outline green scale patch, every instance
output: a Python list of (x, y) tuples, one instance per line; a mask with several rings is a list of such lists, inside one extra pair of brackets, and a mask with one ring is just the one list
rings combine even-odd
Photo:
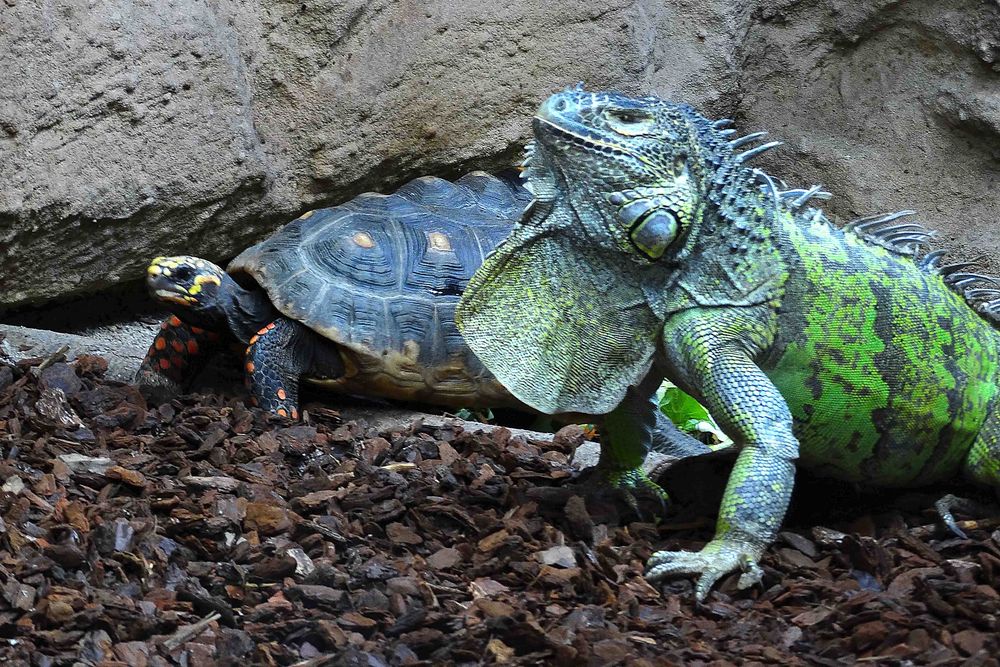
[(786, 217), (790, 270), (799, 278), (789, 282), (782, 306), (777, 361), (765, 370), (788, 403), (793, 416), (796, 437), (803, 443), (800, 453), (802, 463), (835, 477), (857, 482), (897, 486), (916, 485), (946, 478), (957, 473), (985, 418), (989, 404), (995, 394), (1000, 336), (936, 276), (920, 270), (913, 262), (821, 222), (798, 226)]

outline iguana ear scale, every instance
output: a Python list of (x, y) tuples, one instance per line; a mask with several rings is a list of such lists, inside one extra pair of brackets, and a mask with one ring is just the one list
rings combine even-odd
[(677, 236), (679, 226), (676, 217), (668, 211), (661, 209), (657, 209), (644, 216), (629, 233), (630, 239), (637, 249), (650, 260), (656, 260), (663, 256), (667, 249)]

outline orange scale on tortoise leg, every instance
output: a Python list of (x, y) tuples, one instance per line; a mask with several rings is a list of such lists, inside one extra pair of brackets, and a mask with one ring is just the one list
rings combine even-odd
[(199, 349), (198, 344), (195, 340), (188, 340), (186, 346), (187, 352), (192, 355), (195, 355), (199, 353)]

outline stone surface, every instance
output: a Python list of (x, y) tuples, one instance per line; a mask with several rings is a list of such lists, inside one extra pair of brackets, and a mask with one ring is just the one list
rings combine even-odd
[(589, 87), (652, 93), (692, 103), (712, 115), (734, 115), (744, 130), (766, 128), (789, 146), (760, 163), (792, 182), (822, 181), (837, 194), (829, 210), (846, 217), (882, 209), (919, 208), (958, 250), (996, 256), (1000, 141), (1000, 7), (995, 1), (681, 0), (572, 0), (558, 3), (404, 2), (354, 0), (317, 2), (70, 0), (5, 0), (0, 19), (0, 220), (0, 310), (65, 298), (141, 278), (143, 266), (155, 255), (188, 252), (223, 261), (306, 209), (333, 204), (364, 190), (387, 190), (420, 173), (451, 175), (473, 168), (495, 169), (514, 162), (528, 133), (530, 112), (548, 93), (582, 79)]
[(1000, 272), (1000, 10), (1000, 2), (954, 0), (903, 2), (886, 0), (803, 2), (787, 0), (758, 3), (741, 48), (739, 125), (746, 130), (765, 129), (787, 145), (758, 163), (795, 182), (823, 182), (835, 195), (826, 208), (844, 220), (881, 211), (916, 209), (923, 223), (941, 233), (935, 244), (963, 260), (982, 256), (993, 274)]

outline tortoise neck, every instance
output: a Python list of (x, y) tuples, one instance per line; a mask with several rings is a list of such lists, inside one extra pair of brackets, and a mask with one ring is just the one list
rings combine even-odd
[(262, 289), (245, 289), (229, 276), (225, 275), (220, 286), (219, 299), (225, 319), (234, 335), (241, 341), (246, 342), (258, 331), (267, 324), (274, 320), (279, 315)]

